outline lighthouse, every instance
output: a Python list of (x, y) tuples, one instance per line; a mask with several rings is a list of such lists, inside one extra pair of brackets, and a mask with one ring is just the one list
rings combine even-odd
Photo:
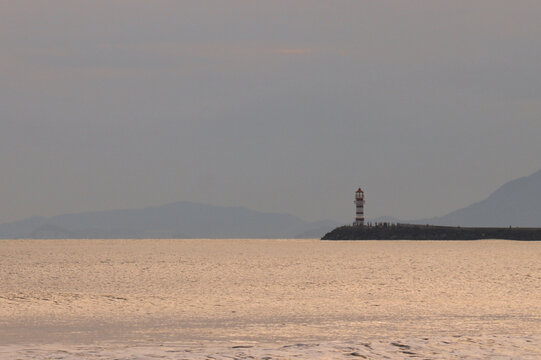
[(356, 206), (356, 211), (355, 220), (353, 224), (353, 226), (364, 226), (364, 204), (365, 202), (364, 197), (364, 193), (360, 187), (355, 193), (355, 200), (354, 202)]

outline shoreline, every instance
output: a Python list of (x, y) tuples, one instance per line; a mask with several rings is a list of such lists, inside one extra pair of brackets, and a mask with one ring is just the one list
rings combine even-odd
[(541, 354), (538, 346), (541, 341), (541, 333), (523, 336), (511, 335), (490, 335), (468, 336), (464, 335), (442, 336), (378, 338), (361, 337), (356, 340), (344, 341), (273, 342), (236, 341), (226, 342), (205, 341), (201, 342), (159, 342), (127, 343), (105, 342), (89, 344), (68, 344), (60, 343), (5, 345), (0, 346), (0, 357), (8, 359), (24, 358), (29, 359), (82, 359), (122, 358), (139, 359), (154, 358), (181, 359), (264, 359), (268, 360), (297, 358), (302, 359), (328, 359), (353, 358), (378, 359), (391, 358), (395, 359), (422, 358), (454, 359), (459, 358), (505, 358), (538, 359)]

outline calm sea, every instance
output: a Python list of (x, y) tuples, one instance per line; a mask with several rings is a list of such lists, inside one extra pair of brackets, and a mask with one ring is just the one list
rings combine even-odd
[[(5, 357), (20, 356), (32, 344), (34, 351), (22, 357), (45, 357), (62, 347), (109, 343), (126, 346), (180, 344), (211, 348), (217, 344), (252, 344), (234, 349), (262, 349), (258, 344), (353, 344), (360, 341), (372, 341), (390, 344), (393, 339), (417, 339), (421, 342), (431, 339), (479, 339), (489, 337), (508, 340), (523, 357), (534, 356), (541, 333), (541, 242), (489, 241), (349, 241), (228, 239), (224, 240), (150, 240), (0, 240), (0, 345)], [(394, 344), (389, 349), (405, 350)]]

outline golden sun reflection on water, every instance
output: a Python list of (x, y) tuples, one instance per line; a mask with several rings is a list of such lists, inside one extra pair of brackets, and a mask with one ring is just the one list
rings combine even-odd
[(27, 342), (113, 340), (124, 341), (156, 339), (167, 341), (231, 341), (237, 339), (260, 341), (343, 340), (365, 337), (438, 335), (442, 336), (491, 334), (540, 334), (541, 328), (541, 242), (488, 241), (378, 241), (329, 242), (316, 240), (291, 240), (227, 239), (223, 240), (1, 240), (0, 245), (0, 324), (0, 337), (4, 343)]

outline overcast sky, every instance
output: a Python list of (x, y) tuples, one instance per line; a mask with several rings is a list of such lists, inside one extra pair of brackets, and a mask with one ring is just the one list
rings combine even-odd
[(61, 1), (0, 1), (0, 223), (37, 215), (47, 216), (72, 212), (153, 206), (183, 200), (219, 205), (243, 206), (262, 211), (287, 212), (308, 220), (331, 219), (349, 223), (354, 217), (353, 194), (359, 185), (366, 190), (366, 216), (390, 215), (410, 219), (440, 215), (483, 199), (504, 182), (541, 170), (541, 1), (269, 1)]

